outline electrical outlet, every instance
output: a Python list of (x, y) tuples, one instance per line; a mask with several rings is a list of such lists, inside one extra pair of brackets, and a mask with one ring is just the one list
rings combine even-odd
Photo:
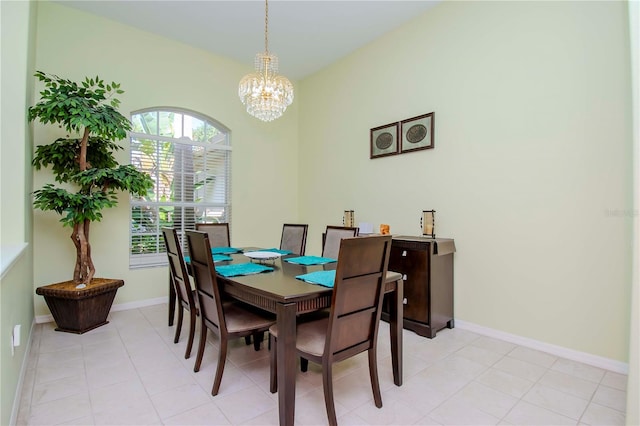
[(13, 333), (13, 338), (12, 343), (14, 347), (20, 346), (21, 342), (21, 325), (19, 324), (14, 326)]
[(11, 338), (11, 355), (14, 356), (15, 352), (15, 347), (20, 346), (21, 340), (20, 333), (21, 335), (21, 325), (19, 324), (13, 327)]

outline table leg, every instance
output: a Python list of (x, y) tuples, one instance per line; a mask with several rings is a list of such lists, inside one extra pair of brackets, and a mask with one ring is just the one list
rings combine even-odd
[(277, 324), (278, 328), (277, 349), (277, 371), (278, 389), (279, 417), (281, 426), (293, 426), (295, 415), (295, 390), (296, 368), (297, 364), (295, 347), (296, 343), (296, 303), (277, 304)]
[(169, 281), (168, 279), (169, 287), (169, 296), (168, 319), (168, 325), (173, 327), (174, 322), (176, 302), (176, 295), (173, 283), (172, 282), (171, 272), (169, 272)]
[(394, 382), (397, 386), (401, 386), (403, 378), (403, 298), (403, 280), (399, 279), (396, 283), (396, 290), (387, 295), (390, 297), (390, 313), (389, 317), (390, 323), (390, 336), (392, 363)]

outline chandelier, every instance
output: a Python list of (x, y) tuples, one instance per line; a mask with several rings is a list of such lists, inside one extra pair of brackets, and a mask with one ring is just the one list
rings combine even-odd
[(255, 73), (248, 74), (242, 78), (239, 84), (238, 94), (248, 113), (262, 121), (269, 122), (280, 117), (293, 100), (293, 85), (286, 77), (278, 75), (278, 60), (277, 56), (269, 53), (268, 44), (268, 0), (265, 0), (265, 52), (256, 54), (255, 61)]

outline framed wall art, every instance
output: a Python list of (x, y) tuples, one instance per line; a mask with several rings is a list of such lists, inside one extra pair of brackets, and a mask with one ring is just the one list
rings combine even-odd
[(398, 142), (399, 132), (399, 123), (393, 123), (370, 129), (370, 159), (393, 155), (397, 154), (399, 146)]
[(414, 151), (434, 148), (434, 112), (426, 114), (401, 121), (400, 126), (401, 141), (400, 146), (400, 153), (410, 152)]

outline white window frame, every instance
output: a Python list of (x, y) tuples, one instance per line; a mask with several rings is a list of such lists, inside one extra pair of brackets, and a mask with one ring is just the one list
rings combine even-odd
[[(157, 221), (152, 230), (145, 228), (145, 232), (134, 232), (134, 209), (141, 207), (151, 207), (157, 210), (163, 207), (188, 207), (200, 210), (205, 209), (222, 209), (222, 215), (217, 219), (221, 222), (231, 222), (231, 154), (230, 131), (214, 119), (193, 111), (179, 108), (165, 107), (154, 107), (131, 112), (132, 120), (135, 115), (151, 113), (159, 114), (164, 113), (173, 113), (182, 115), (182, 124), (184, 128), (185, 117), (190, 117), (204, 122), (209, 126), (214, 127), (219, 132), (212, 141), (204, 142), (192, 140), (184, 135), (178, 138), (160, 135), (159, 125), (156, 134), (130, 131), (130, 142), (140, 139), (151, 140), (204, 148), (205, 152), (228, 151), (225, 159), (224, 202), (204, 202), (195, 200), (191, 202), (170, 202), (141, 200), (133, 195), (130, 199), (129, 253), (130, 269), (163, 266), (168, 264), (166, 252), (162, 238), (161, 224)], [(134, 237), (140, 237), (145, 235), (154, 236), (157, 241), (154, 252), (145, 254), (133, 253)], [(190, 223), (185, 227), (184, 221), (178, 230), (178, 234), (183, 242), (184, 229), (193, 229)], [(206, 163), (202, 170), (194, 170), (194, 176), (201, 174), (206, 175)], [(152, 178), (158, 183), (161, 172), (157, 168)], [(134, 143), (131, 143), (129, 148), (130, 158), (134, 156)], [(161, 160), (158, 153), (156, 164)]]

